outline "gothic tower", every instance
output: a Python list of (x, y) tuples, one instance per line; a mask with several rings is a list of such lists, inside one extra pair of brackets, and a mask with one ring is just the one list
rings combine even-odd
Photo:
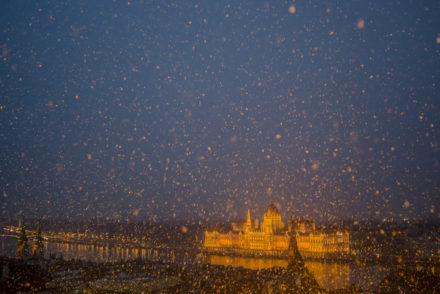
[(33, 241), (34, 241), (32, 250), (32, 254), (34, 257), (38, 257), (43, 258), (44, 256), (44, 246), (43, 239), (41, 231), (41, 225), (39, 220), (38, 222), (37, 231)]
[(305, 265), (304, 261), (299, 251), (297, 244), (296, 234), (295, 223), (293, 216), (292, 216), (289, 223), (290, 225), (289, 237), (288, 260), (288, 265), (287, 269), (290, 274), (299, 274), (300, 280), (298, 287), (299, 287), (300, 292), (309, 293), (309, 292), (318, 293), (322, 293), (319, 285), (313, 275), (309, 271)]
[(288, 269), (290, 270), (294, 270), (296, 271), (301, 269), (304, 268), (304, 262), (297, 245), (295, 222), (293, 217), (292, 216), (289, 222), (289, 237), (288, 258)]
[(25, 230), (24, 221), (20, 221), (20, 225), (21, 229), (20, 236), (18, 240), (18, 243), (16, 255), (17, 258), (25, 258), (29, 256), (28, 241)]
[(248, 208), (248, 213), (247, 217), (246, 224), (245, 228), (246, 232), (250, 232), (252, 228), (252, 224), (250, 214), (250, 212)]

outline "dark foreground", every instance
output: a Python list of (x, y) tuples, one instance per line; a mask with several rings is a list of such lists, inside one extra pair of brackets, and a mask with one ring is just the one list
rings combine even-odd
[(376, 289), (362, 289), (356, 288), (329, 290), (320, 288), (314, 281), (313, 277), (306, 271), (294, 271), (282, 268), (259, 270), (208, 265), (203, 264), (199, 265), (181, 266), (167, 263), (142, 261), (135, 260), (115, 263), (95, 263), (76, 260), (67, 261), (56, 259), (45, 260), (41, 259), (15, 259), (2, 257), (1, 266), (0, 288), (2, 293), (14, 293), (19, 291), (34, 292), (69, 292), (102, 293), (308, 293), (312, 292), (325, 293), (397, 293), (405, 292), (422, 293), (435, 293), (440, 287), (440, 278), (430, 273), (428, 268), (420, 265), (395, 267), (381, 282)]

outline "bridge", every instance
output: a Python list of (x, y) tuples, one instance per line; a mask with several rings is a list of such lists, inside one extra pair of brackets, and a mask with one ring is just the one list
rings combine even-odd
[(0, 234), (0, 237), (9, 237), (18, 238), (21, 236), (17, 235), (12, 235), (4, 234)]

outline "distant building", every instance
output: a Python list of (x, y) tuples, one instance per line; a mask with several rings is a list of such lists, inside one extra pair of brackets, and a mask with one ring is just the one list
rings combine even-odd
[(28, 242), (28, 238), (26, 234), (26, 230), (24, 225), (24, 221), (20, 219), (19, 224), (20, 235), (19, 235), (16, 253), (16, 257), (20, 259), (26, 259), (31, 257), (38, 258), (44, 258), (44, 241), (42, 235), (40, 221), (38, 222), (37, 229), (36, 233), (33, 239), (32, 252), (30, 252), (30, 248)]
[[(260, 226), (257, 219), (252, 223), (249, 209), (246, 221), (232, 223), (232, 231), (224, 232), (217, 230), (207, 230), (205, 233), (204, 249), (209, 252), (230, 253), (248, 255), (261, 255), (284, 256), (287, 254), (289, 246), (289, 232), (292, 228), (286, 227), (276, 206), (271, 202), (263, 217), (263, 221)], [(298, 248), (302, 255), (306, 257), (325, 257), (338, 256), (349, 254), (350, 250), (349, 243), (349, 233), (345, 231), (334, 230), (330, 231), (317, 230), (313, 220), (307, 220), (302, 217), (293, 221), (290, 226), (294, 226)]]
[(24, 224), (21, 223), (21, 220), (20, 223), (20, 235), (18, 241), (16, 255), (17, 258), (25, 258), (29, 257), (29, 253), (28, 240), (25, 229)]
[(33, 257), (45, 258), (44, 257), (44, 246), (43, 239), (41, 231), (41, 225), (39, 220), (38, 222), (37, 231), (33, 241), (32, 253)]

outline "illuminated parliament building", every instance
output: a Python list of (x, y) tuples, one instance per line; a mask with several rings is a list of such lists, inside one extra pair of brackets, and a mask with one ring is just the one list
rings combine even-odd
[(336, 230), (330, 231), (316, 230), (314, 220), (306, 220), (302, 217), (293, 221), (294, 229), (285, 225), (277, 208), (272, 201), (265, 213), (261, 225), (259, 224), (258, 219), (252, 220), (249, 210), (245, 221), (236, 222), (232, 223), (232, 230), (225, 232), (218, 230), (206, 230), (205, 235), (204, 250), (213, 253), (253, 255), (286, 256), (289, 244), (289, 231), (295, 229), (298, 248), (301, 253), (304, 257), (316, 257), (321, 258), (348, 255), (350, 250), (349, 245), (349, 233), (346, 231), (340, 231)]

